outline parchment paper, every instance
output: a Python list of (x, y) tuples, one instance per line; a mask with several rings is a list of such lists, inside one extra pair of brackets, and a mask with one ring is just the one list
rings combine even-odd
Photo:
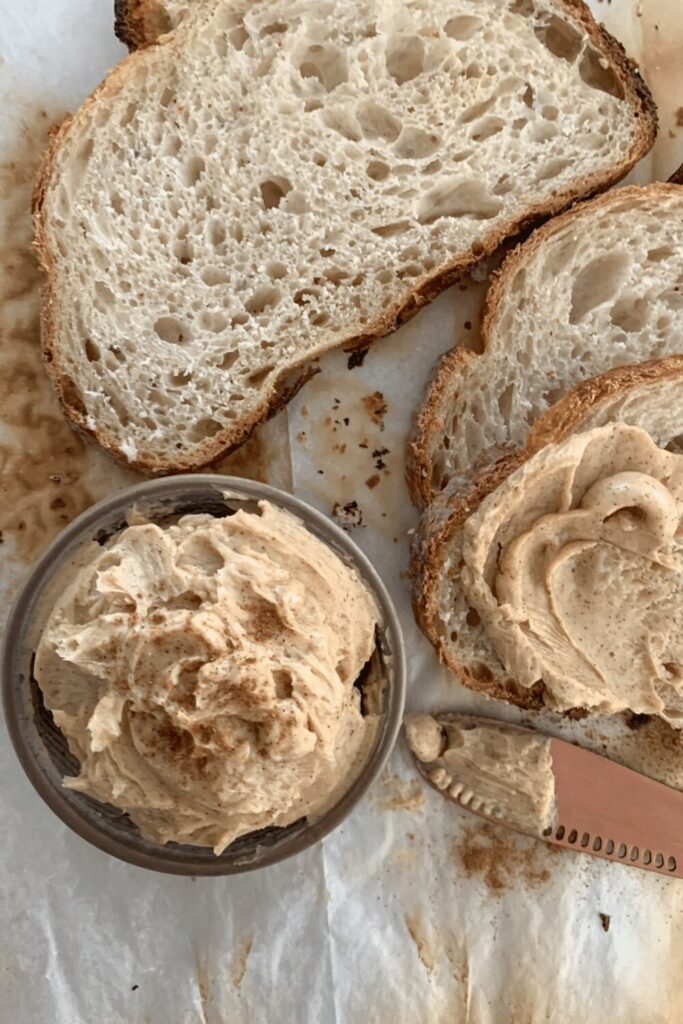
[[(179, 879), (155, 875), (109, 859), (66, 830), (35, 795), (14, 758), (3, 726), (0, 735), (0, 1024), (458, 1024), (604, 1024), (675, 1024), (683, 1019), (683, 883), (566, 853), (479, 822), (421, 785), (401, 741), (384, 776), (344, 826), (315, 849), (284, 864), (252, 875), (223, 880)], [(110, 0), (0, 0), (0, 211), (3, 229), (0, 268), (0, 444), (3, 616), (20, 573), (61, 524), (100, 496), (135, 479), (71, 435), (53, 401), (37, 355), (38, 275), (30, 257), (29, 198), (34, 167), (50, 124), (76, 105), (124, 52), (113, 38)], [(395, 335), (376, 344), (362, 366), (348, 370), (346, 353), (333, 353), (292, 405), (223, 467), (285, 486), (346, 523), (384, 576), (403, 619), (410, 667), (409, 707), (478, 708), (487, 714), (520, 719), (512, 709), (468, 694), (440, 666), (411, 618), (406, 575), (408, 533), (417, 522), (403, 482), (403, 450), (411, 419), (437, 356), (456, 342), (476, 347), (483, 283), (471, 282), (454, 287)], [(656, 152), (635, 171), (636, 181), (664, 178), (683, 160), (683, 61), (683, 10), (679, 0), (617, 0), (592, 5), (642, 65), (659, 103), (662, 128)], [(537, 726), (574, 737), (671, 783), (683, 784), (683, 753), (654, 726), (632, 731), (619, 722), (565, 723), (547, 715)]]

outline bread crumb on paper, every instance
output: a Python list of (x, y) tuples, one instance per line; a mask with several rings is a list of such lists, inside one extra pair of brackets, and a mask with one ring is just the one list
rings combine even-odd
[(388, 405), (386, 399), (381, 391), (375, 391), (374, 393), (364, 396), (361, 400), (364, 407), (373, 422), (378, 426), (380, 430), (384, 430), (384, 419), (388, 410)]
[(599, 912), (599, 916), (601, 924), (603, 931), (608, 932), (610, 928), (611, 916), (602, 912)]

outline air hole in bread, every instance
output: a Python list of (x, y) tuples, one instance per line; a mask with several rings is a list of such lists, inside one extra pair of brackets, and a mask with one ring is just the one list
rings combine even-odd
[(72, 377), (63, 373), (59, 380), (59, 385), (63, 401), (68, 407), (80, 416), (86, 416), (87, 410), (82, 395)]
[(400, 279), (407, 277), (417, 277), (422, 275), (423, 271), (422, 267), (415, 263), (411, 263), (406, 266), (399, 269), (397, 274)]
[(215, 52), (218, 57), (223, 59), (227, 57), (228, 53), (228, 40), (225, 34), (220, 33), (215, 36), (213, 40), (213, 45)]
[[(349, 140), (359, 142), (362, 137), (360, 126), (351, 113), (341, 108), (326, 108), (323, 112), (323, 120), (326, 126)], [(343, 171), (343, 166), (338, 168)]]
[(226, 237), (226, 232), (224, 224), (220, 221), (216, 219), (211, 219), (208, 223), (207, 233), (210, 244), (216, 248), (224, 244)]
[(184, 371), (175, 371), (170, 373), (168, 379), (172, 387), (183, 387), (192, 381), (192, 375), (191, 371)]
[(415, 127), (405, 127), (396, 143), (395, 150), (398, 156), (408, 159), (422, 159), (430, 156), (439, 148), (440, 140), (438, 136)]
[(330, 319), (330, 315), (326, 312), (322, 311), (309, 315), (310, 322), (316, 326), (324, 326), (329, 323)]
[(531, 17), (535, 15), (535, 8), (532, 0), (514, 0), (510, 5), (510, 12), (526, 17)]
[(473, 628), (477, 628), (481, 623), (480, 615), (475, 608), (471, 607), (467, 611), (466, 619), (467, 625)]
[(384, 284), (389, 283), (393, 278), (394, 274), (392, 270), (388, 269), (382, 269), (376, 273), (375, 277), (378, 282)]
[(200, 326), (204, 329), (216, 334), (222, 333), (228, 327), (228, 321), (226, 316), (220, 312), (211, 312), (205, 311), (201, 314), (200, 321)]
[(188, 327), (175, 317), (169, 316), (158, 318), (154, 325), (154, 331), (161, 340), (171, 344), (183, 344), (191, 340), (191, 334)]
[(465, 110), (459, 119), (462, 124), (467, 124), (479, 119), (484, 114), (492, 107), (496, 99), (495, 94), (475, 104)]
[(245, 380), (250, 387), (259, 387), (273, 371), (274, 367), (272, 363), (268, 365), (250, 373)]
[(183, 180), (186, 186), (191, 187), (195, 185), (205, 170), (206, 166), (203, 158), (199, 156), (192, 156), (185, 164), (183, 172)]
[(240, 51), (242, 50), (245, 44), (249, 39), (249, 34), (241, 24), (231, 30), (228, 37), (231, 45), (235, 50)]
[(277, 208), (287, 194), (291, 191), (293, 186), (287, 178), (279, 176), (270, 178), (262, 182), (259, 187), (263, 203), (266, 209), (270, 209)]
[(510, 417), (512, 409), (512, 404), (515, 388), (515, 383), (510, 383), (501, 393), (498, 397), (498, 404), (501, 415), (505, 421), (508, 421)]
[[(68, 180), (68, 188), (72, 194), (77, 190), (84, 177), (91, 157), (94, 149), (94, 142), (92, 138), (87, 138), (76, 151), (72, 160)], [(69, 204), (67, 200), (67, 209)]]
[(190, 440), (196, 442), (212, 438), (225, 429), (224, 424), (210, 417), (206, 417), (201, 419), (194, 424), (189, 432), (189, 436)]
[(284, 33), (287, 29), (287, 24), (280, 22), (276, 22), (266, 26), (262, 29), (262, 33), (266, 35), (272, 35)]
[(612, 307), (610, 314), (610, 318), (613, 324), (627, 332), (633, 332), (641, 330), (647, 324), (650, 313), (650, 303), (646, 297), (625, 296), (617, 301)]
[(161, 155), (176, 157), (182, 148), (181, 139), (176, 135), (166, 135), (161, 146)]
[(316, 301), (319, 297), (319, 293), (316, 289), (308, 288), (309, 289), (304, 288), (297, 291), (293, 297), (293, 301), (296, 305), (303, 306)]
[(249, 318), (248, 314), (244, 313), (236, 313), (231, 319), (231, 327), (233, 328), (247, 324), (249, 322)]
[(482, 76), (482, 70), (480, 65), (475, 61), (467, 65), (464, 72), (465, 77), (469, 79), (476, 79)]
[(563, 19), (555, 15), (550, 15), (545, 23), (534, 27), (534, 33), (552, 55), (571, 63), (575, 61), (578, 56), (582, 46), (582, 38), (575, 28)]
[(97, 362), (101, 359), (101, 350), (91, 338), (86, 338), (83, 343), (86, 357), (90, 363)]
[(252, 296), (245, 302), (245, 310), (253, 315), (257, 315), (263, 312), (267, 309), (272, 309), (280, 302), (282, 295), (280, 289), (270, 285), (263, 285), (256, 289)]
[(379, 103), (371, 100), (367, 100), (360, 103), (357, 108), (357, 117), (362, 131), (366, 138), (373, 139), (382, 139), (388, 142), (394, 142), (400, 135), (402, 126), (400, 121), (392, 113)]
[(624, 86), (617, 76), (616, 70), (608, 64), (605, 58), (598, 53), (591, 47), (587, 46), (579, 63), (579, 73), (584, 82), (592, 88), (602, 91), (620, 100), (624, 98)]
[(542, 181), (550, 180), (556, 177), (566, 170), (571, 164), (570, 160), (558, 157), (550, 160), (539, 168), (538, 175), (538, 179)]
[(381, 225), (371, 229), (373, 233), (381, 237), (391, 237), (405, 233), (411, 226), (410, 221), (402, 221), (383, 225)]
[(210, 287), (228, 284), (230, 280), (230, 276), (228, 272), (220, 267), (209, 266), (203, 268), (200, 275), (203, 282)]
[(426, 194), (419, 204), (418, 217), (421, 224), (430, 224), (443, 217), (468, 217), (479, 220), (493, 218), (500, 210), (502, 205), (501, 201), (489, 193), (484, 182), (472, 179), (455, 178), (443, 180)]
[(130, 416), (124, 403), (115, 393), (105, 390), (106, 399), (116, 415), (121, 425), (126, 426), (130, 423)]
[(503, 174), (496, 182), (492, 188), (492, 194), (499, 196), (503, 196), (509, 193), (513, 189), (514, 185), (509, 174)]
[(229, 370), (235, 363), (239, 357), (239, 353), (236, 349), (231, 351), (227, 351), (223, 353), (221, 361), (217, 365), (218, 368), (222, 370)]
[(303, 52), (299, 69), (302, 79), (315, 78), (321, 84), (326, 91), (330, 92), (348, 79), (348, 68), (345, 55), (333, 45), (312, 44)]
[(94, 306), (100, 313), (105, 313), (115, 305), (115, 296), (112, 290), (101, 281), (96, 281), (94, 287)]
[(379, 182), (387, 179), (390, 173), (390, 166), (382, 160), (372, 160), (367, 164), (366, 173), (370, 179)]
[(304, 113), (311, 113), (322, 109), (324, 105), (322, 101), (317, 99), (309, 98), (304, 103)]
[(569, 320), (572, 325), (581, 322), (589, 312), (613, 298), (621, 287), (630, 269), (631, 262), (627, 253), (612, 252), (597, 258), (588, 263), (575, 278), (572, 290)]
[(386, 66), (388, 72), (398, 85), (402, 85), (406, 82), (411, 81), (421, 74), (424, 64), (425, 50), (423, 41), (419, 36), (411, 35), (397, 35), (389, 39), (386, 52)]
[(674, 254), (673, 249), (669, 246), (663, 246), (652, 249), (647, 252), (647, 260), (654, 263), (663, 261), (671, 258)]
[(138, 108), (138, 105), (134, 103), (128, 103), (119, 121), (120, 126), (124, 127), (130, 124), (135, 116)]
[(181, 265), (188, 265), (194, 260), (194, 250), (192, 244), (186, 239), (182, 238), (175, 241), (173, 247), (173, 254)]
[(541, 113), (542, 117), (546, 120), (552, 121), (556, 121), (559, 115), (559, 111), (557, 107), (547, 104), (542, 107)]
[(283, 263), (276, 261), (266, 264), (266, 272), (269, 278), (273, 280), (279, 280), (285, 278), (287, 274), (287, 267)]
[(323, 275), (332, 285), (339, 285), (349, 277), (349, 273), (342, 269), (334, 266), (325, 270)]
[(484, 119), (477, 131), (472, 136), (472, 140), (476, 142), (481, 142), (501, 132), (505, 126), (505, 121), (500, 117), (491, 117)]
[(444, 26), (444, 31), (450, 38), (461, 41), (469, 40), (474, 34), (480, 30), (483, 24), (482, 19), (474, 15), (459, 15), (451, 18)]

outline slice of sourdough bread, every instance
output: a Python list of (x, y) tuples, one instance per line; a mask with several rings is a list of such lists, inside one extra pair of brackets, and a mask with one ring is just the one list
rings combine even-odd
[(539, 420), (529, 439), (529, 448), (510, 451), (475, 474), (455, 480), (427, 507), (413, 541), (411, 567), (414, 611), (419, 624), (442, 660), (468, 687), (526, 707), (541, 707), (545, 701), (542, 683), (527, 688), (507, 674), (492, 645), (476, 610), (471, 607), (462, 582), (464, 525), (483, 501), (544, 448), (561, 443), (573, 434), (616, 422), (644, 428), (659, 446), (677, 451), (683, 430), (683, 356), (674, 356), (646, 364), (622, 367), (579, 385)]
[(598, 375), (616, 366), (683, 351), (683, 331), (680, 320), (683, 303), (683, 189), (672, 183), (619, 189), (578, 206), (538, 229), (507, 258), (488, 291), (482, 327), (484, 350), (480, 356), (457, 349), (447, 354), (438, 368), (418, 417), (416, 435), (409, 446), (407, 478), (415, 502), (423, 506), (453, 478), (499, 454), (501, 449), (523, 445), (530, 428), (546, 410), (580, 380)]
[(606, 187), (629, 169), (654, 140), (655, 120), (651, 98), (634, 67), (578, 0), (425, 0), (418, 3), (335, 0), (209, 0), (189, 6), (179, 28), (124, 61), (55, 137), (36, 190), (36, 241), (48, 277), (43, 326), (46, 363), (69, 418), (116, 455), (144, 471), (160, 473), (200, 467), (233, 447), (287, 398), (301, 369), (334, 345), (362, 345), (389, 332), (523, 224), (564, 207), (575, 198)]

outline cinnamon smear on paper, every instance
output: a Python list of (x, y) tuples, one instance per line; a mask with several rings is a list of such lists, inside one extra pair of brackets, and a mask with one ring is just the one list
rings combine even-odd
[(453, 851), (456, 862), (464, 870), (467, 877), (481, 877), (490, 891), (497, 894), (519, 887), (520, 883), (535, 887), (547, 883), (551, 877), (550, 858), (556, 856), (560, 851), (540, 841), (511, 834), (506, 830), (487, 823), (465, 828), (463, 837), (454, 844)]

